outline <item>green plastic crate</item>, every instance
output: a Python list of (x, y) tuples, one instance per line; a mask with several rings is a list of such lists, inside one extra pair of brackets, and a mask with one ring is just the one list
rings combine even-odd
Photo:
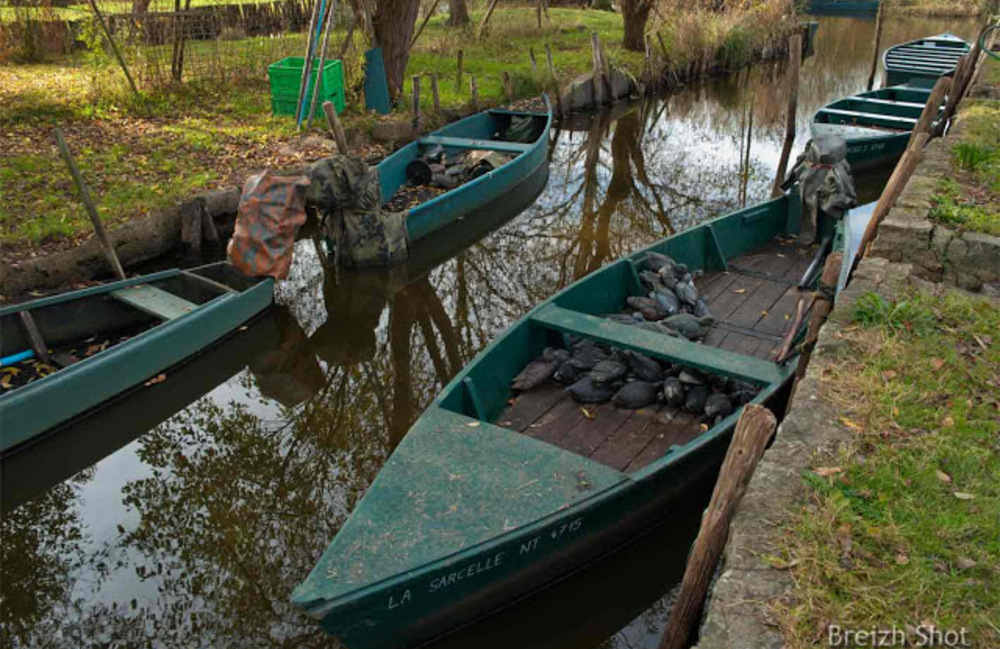
[[(272, 115), (295, 115), (304, 62), (304, 57), (288, 57), (268, 66), (268, 74), (270, 83)], [(342, 113), (345, 107), (343, 81), (343, 68), (340, 60), (326, 60), (323, 65), (317, 104), (317, 114), (325, 101), (332, 101), (338, 113)], [(320, 60), (314, 59), (306, 94), (305, 103), (307, 112), (310, 104)]]

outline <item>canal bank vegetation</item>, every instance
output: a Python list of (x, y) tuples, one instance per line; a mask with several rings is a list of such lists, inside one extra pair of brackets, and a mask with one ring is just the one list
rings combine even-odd
[[(177, 84), (162, 80), (164, 45), (124, 48), (142, 92), (141, 102), (132, 97), (119, 68), (96, 34), (85, 51), (53, 56), (44, 63), (0, 65), (0, 139), (6, 160), (0, 173), (0, 192), (7, 198), (0, 207), (0, 238), (6, 258), (18, 259), (69, 247), (90, 233), (89, 223), (58, 157), (50, 129), (61, 126), (108, 223), (119, 224), (176, 203), (199, 191), (241, 182), (248, 173), (265, 167), (284, 168), (300, 165), (335, 152), (321, 119), (313, 122), (311, 132), (298, 133), (291, 118), (271, 117), (266, 64), (285, 55), (300, 55), (305, 39), (301, 33), (272, 38), (191, 42), (186, 53), (196, 80)], [(471, 111), (469, 82), (476, 75), (480, 108), (505, 102), (502, 75), (510, 74), (514, 97), (528, 97), (553, 86), (547, 81), (546, 44), (552, 49), (556, 75), (562, 84), (592, 69), (590, 34), (597, 31), (611, 62), (641, 77), (646, 56), (622, 48), (624, 29), (621, 15), (610, 11), (552, 8), (540, 27), (533, 5), (497, 8), (481, 38), (476, 32), (486, 7), (472, 6), (470, 26), (449, 27), (446, 14), (433, 14), (410, 52), (404, 87), (391, 120), (408, 116), (411, 76), (425, 76), (422, 103), (428, 126), (449, 118), (449, 114), (434, 114), (427, 76), (438, 74), (442, 111)], [(656, 69), (694, 73), (743, 66), (770, 50), (780, 53), (796, 20), (789, 0), (756, 0), (725, 11), (712, 11), (710, 2), (690, 0), (661, 4), (647, 24)], [(362, 56), (369, 45), (357, 29), (345, 59), (347, 108), (342, 118), (357, 152), (373, 160), (385, 152), (367, 138), (377, 118), (363, 112)], [(331, 49), (339, 48), (348, 30), (345, 25), (331, 34)], [(458, 51), (463, 55), (463, 81), (456, 84)], [(536, 54), (537, 74), (528, 51)]]
[(809, 503), (785, 531), (783, 553), (770, 559), (776, 567), (789, 569), (794, 582), (793, 598), (776, 609), (789, 649), (826, 645), (831, 624), (853, 629), (898, 628), (913, 636), (921, 624), (956, 630), (966, 628), (969, 647), (996, 647), (1000, 642), (1000, 565), (1000, 424), (1000, 310), (989, 300), (955, 292), (940, 296), (919, 291), (894, 302), (870, 292), (859, 297), (850, 320), (840, 329), (836, 362), (829, 363), (820, 379), (821, 398), (841, 411), (840, 424), (853, 433), (853, 442), (837, 457), (824, 459), (803, 475), (811, 495)]
[(1000, 237), (1000, 102), (988, 100), (969, 100), (960, 113), (960, 132), (951, 148), (951, 174), (940, 180), (929, 217), (934, 221), (964, 231), (980, 232)]
[(972, 17), (1000, 11), (1000, 7), (996, 0), (883, 0), (892, 12), (913, 16), (934, 17)]

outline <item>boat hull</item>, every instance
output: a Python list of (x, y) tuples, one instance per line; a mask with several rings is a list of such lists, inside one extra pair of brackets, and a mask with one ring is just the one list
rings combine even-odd
[[(273, 298), (273, 279), (257, 281), (244, 290), (221, 295), (183, 316), (154, 326), (147, 331), (39, 380), (0, 396), (0, 452), (6, 453), (64, 422), (92, 409), (121, 393), (157, 375), (217, 341), (271, 305)], [(43, 308), (71, 308), (73, 302), (109, 298), (112, 291), (177, 278), (183, 271), (175, 270), (124, 280), (10, 307), (0, 310), (0, 317), (16, 315), (18, 311), (37, 311)], [(71, 313), (65, 319), (70, 327), (79, 314)]]
[(887, 49), (883, 55), (883, 65), (885, 72), (885, 85), (890, 86), (919, 81), (934, 83), (938, 78), (953, 74), (956, 68), (958, 59), (970, 50), (969, 44), (952, 34), (947, 33), (896, 45)]
[[(734, 415), (729, 425), (698, 447), (689, 449), (671, 464), (670, 470), (636, 474), (632, 480), (545, 520), (459, 554), (433, 570), (417, 572), (378, 588), (346, 605), (333, 607), (320, 623), (323, 629), (351, 648), (394, 649), (419, 646), (503, 608), (619, 550), (652, 528), (669, 523), (691, 497), (717, 474), (737, 421)], [(792, 375), (760, 394), (755, 401), (781, 412), (788, 397)]]
[(828, 125), (812, 124), (811, 131), (814, 137), (836, 135), (844, 138), (847, 144), (847, 161), (855, 173), (871, 169), (884, 167), (894, 164), (906, 149), (911, 133), (893, 133), (872, 135), (870, 131), (864, 134), (859, 133), (864, 129), (859, 129), (853, 133)]
[(420, 155), (423, 150), (443, 140), (446, 152), (454, 153), (463, 150), (473, 150), (480, 146), (487, 147), (498, 142), (489, 139), (503, 121), (513, 116), (529, 116), (537, 120), (542, 127), (535, 141), (518, 149), (517, 155), (507, 163), (454, 189), (410, 209), (406, 218), (407, 233), (410, 243), (415, 242), (460, 219), (467, 214), (496, 200), (534, 174), (548, 162), (549, 133), (552, 119), (551, 108), (546, 97), (546, 114), (496, 110), (485, 111), (460, 120), (403, 147), (378, 165), (382, 198), (385, 203), (406, 183), (406, 165)]

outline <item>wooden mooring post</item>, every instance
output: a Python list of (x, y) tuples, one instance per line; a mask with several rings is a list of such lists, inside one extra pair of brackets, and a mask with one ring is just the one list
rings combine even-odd
[(788, 89), (789, 95), (786, 118), (784, 141), (772, 189), (772, 197), (780, 196), (783, 192), (781, 186), (783, 182), (795, 137), (799, 83), (802, 54), (802, 32), (797, 32), (789, 38), (789, 85)]
[(348, 147), (345, 133), (339, 120), (334, 104), (330, 101), (326, 101), (321, 105), (326, 117), (329, 129), (338, 147), (339, 153), (344, 154), (348, 154)]
[(951, 77), (943, 77), (938, 79), (934, 86), (908, 141), (908, 148), (913, 144), (919, 134), (930, 133), (931, 128), (934, 120), (938, 115), (941, 105), (949, 91), (954, 88)]
[(71, 175), (94, 227), (96, 236), (114, 273), (118, 279), (125, 279), (126, 275), (114, 249), (112, 242), (104, 228), (88, 187), (77, 166), (70, 150), (59, 128), (55, 128), (53, 132), (61, 155)]
[(870, 72), (867, 83), (867, 90), (872, 91), (875, 77), (877, 71), (883, 22), (882, 21), (883, 17), (884, 3), (880, 2), (878, 8), (876, 16), (875, 30), (872, 59), (870, 68)]
[(689, 556), (679, 595), (671, 610), (671, 616), (660, 642), (659, 649), (682, 649), (688, 646), (688, 640), (700, 616), (710, 581), (727, 542), (730, 522), (745, 492), (758, 462), (776, 427), (776, 419), (773, 413), (763, 406), (751, 403), (746, 405), (738, 421), (709, 504), (703, 516), (700, 530)]
[(796, 369), (796, 374), (799, 379), (803, 377), (811, 356), (812, 350), (818, 337), (820, 329), (827, 319), (834, 306), (833, 301), (843, 262), (843, 252), (834, 252), (827, 257), (820, 279), (818, 289), (812, 303), (812, 314), (805, 341)]
[(545, 46), (548, 71), (556, 101), (557, 116), (561, 117), (565, 115), (561, 97), (559, 84), (554, 65), (553, 57), (550, 45), (546, 42)]
[(439, 76), (437, 72), (431, 74), (431, 87), (434, 111), (437, 113), (441, 110), (439, 87)]
[(591, 35), (592, 55), (592, 86), (595, 106), (600, 106), (604, 104), (604, 94), (603, 67), (601, 61), (601, 57), (599, 39), (598, 33), (594, 30)]

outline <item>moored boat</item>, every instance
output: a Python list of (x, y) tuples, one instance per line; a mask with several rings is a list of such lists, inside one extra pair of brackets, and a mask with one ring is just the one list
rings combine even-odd
[(846, 16), (864, 16), (877, 14), (880, 2), (876, 0), (810, 0), (806, 5), (806, 13), (817, 15)]
[(847, 159), (855, 173), (862, 170), (894, 163), (903, 153), (931, 92), (932, 82), (918, 80), (904, 84), (861, 93), (847, 98), (837, 100), (823, 107), (813, 116), (810, 128), (814, 137), (829, 136), (839, 136), (847, 142)]
[(940, 77), (953, 74), (960, 58), (970, 51), (970, 44), (951, 33), (944, 33), (936, 36), (923, 38), (889, 47), (883, 55), (883, 64), (885, 71), (884, 86), (893, 86), (907, 83), (916, 80), (929, 80), (932, 84)]
[[(826, 250), (850, 251), (858, 223), (848, 218), (821, 224), (822, 247), (798, 245), (793, 238), (801, 223), (801, 204), (794, 193), (732, 213), (667, 238), (588, 275), (537, 306), (479, 354), (446, 387), (408, 432), (306, 580), (294, 591), (293, 602), (319, 619), (322, 627), (353, 649), (413, 646), (481, 617), (606, 555), (669, 517), (691, 486), (711, 478), (720, 465), (741, 408), (713, 417), (663, 402), (629, 410), (606, 403), (582, 406), (556, 386), (541, 384), (512, 396), (511, 382), (537, 359), (590, 346), (654, 360), (687, 382), (751, 386), (751, 400), (781, 412), (790, 388), (794, 368), (776, 362), (777, 352), (792, 330), (803, 277), (807, 286)], [(643, 297), (656, 254), (701, 273), (698, 288), (716, 318), (700, 344), (627, 321), (628, 298)]]
[(408, 182), (408, 166), (434, 149), (444, 161), (474, 152), (499, 155), (503, 164), (497, 164), (489, 171), (407, 209), (406, 224), (409, 241), (414, 242), (470, 212), (497, 199), (523, 180), (534, 174), (540, 166), (547, 164), (548, 136), (553, 114), (548, 98), (544, 96), (545, 112), (535, 112), (493, 109), (480, 112), (450, 124), (403, 147), (378, 164), (382, 203), (387, 205)]
[(223, 337), (272, 304), (273, 279), (246, 277), (225, 261), (186, 270), (169, 270), (40, 299), (0, 309), (0, 354), (4, 383), (0, 398), (0, 452), (6, 453), (37, 438), (41, 434), (152, 378)]

